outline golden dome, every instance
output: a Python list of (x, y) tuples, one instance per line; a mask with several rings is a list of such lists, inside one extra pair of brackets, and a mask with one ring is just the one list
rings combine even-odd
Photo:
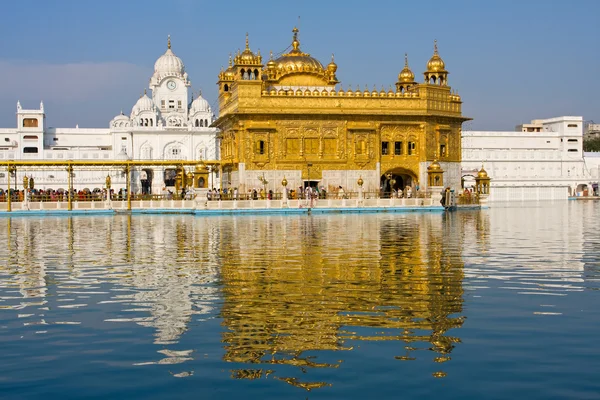
[(480, 171), (478, 172), (477, 177), (480, 178), (488, 178), (488, 175), (483, 166), (482, 164), (482, 167)]
[(236, 65), (260, 65), (262, 62), (262, 58), (259, 51), (256, 55), (249, 49), (249, 40), (248, 33), (246, 33), (246, 39), (245, 48), (243, 52), (237, 54), (234, 61)]
[(274, 69), (276, 68), (276, 64), (274, 60), (273, 59), (273, 53), (271, 50), (270, 54), (270, 58), (268, 62), (267, 63), (267, 68), (270, 69)]
[(398, 78), (399, 83), (413, 83), (415, 80), (415, 76), (413, 72), (410, 69), (408, 65), (408, 58), (406, 52), (405, 54), (405, 65), (401, 72), (399, 73)]
[(445, 68), (445, 64), (443, 60), (441, 58), (438, 53), (437, 42), (435, 39), (434, 44), (434, 53), (430, 60), (428, 61), (427, 66), (427, 72), (446, 72)]
[(332, 54), (331, 61), (328, 65), (327, 68), (328, 71), (333, 74), (337, 71), (337, 65), (334, 61), (334, 54)]
[(315, 74), (323, 76), (327, 75), (323, 65), (316, 59), (312, 57), (307, 53), (303, 53), (300, 49), (300, 43), (298, 39), (298, 29), (294, 27), (293, 32), (292, 50), (288, 53), (284, 54), (275, 60), (275, 67), (279, 76), (282, 76), (289, 73), (295, 73), (302, 72)]
[(431, 164), (430, 164), (428, 168), (427, 167), (428, 172), (442, 171), (441, 168), (441, 166), (437, 160), (433, 160), (435, 161)]
[(227, 79), (233, 80), (235, 77), (235, 75), (232, 64), (232, 57), (230, 53), (229, 58), (228, 68), (225, 70), (224, 74), (224, 77)]

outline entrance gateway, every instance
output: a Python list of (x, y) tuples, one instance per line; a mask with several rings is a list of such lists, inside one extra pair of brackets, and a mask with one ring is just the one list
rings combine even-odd
[(412, 187), (414, 190), (418, 184), (418, 180), (415, 175), (411, 171), (404, 168), (394, 168), (384, 173), (380, 178), (380, 188), (382, 197), (390, 197), (394, 191), (403, 191), (407, 187)]

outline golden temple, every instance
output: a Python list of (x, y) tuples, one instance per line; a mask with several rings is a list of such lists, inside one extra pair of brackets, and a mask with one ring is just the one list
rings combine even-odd
[[(247, 34), (245, 49), (229, 59), (228, 69), (220, 71), (218, 82), (220, 115), (213, 125), (221, 129), (221, 153), (224, 186), (237, 187), (243, 192), (266, 183), (266, 190), (281, 191), (284, 178), (292, 188), (311, 186), (333, 191), (341, 186), (347, 191), (358, 191), (359, 177), (367, 192), (399, 190), (407, 186), (424, 190), (432, 186), (447, 186), (460, 187), (461, 124), (470, 119), (461, 115), (461, 97), (448, 86), (448, 72), (435, 43), (433, 55), (427, 64), (423, 83), (417, 83), (406, 58), (394, 89), (342, 88), (336, 74), (338, 67), (333, 57), (327, 66), (301, 50), (298, 29), (294, 28), (290, 50), (276, 58), (272, 54), (265, 66), (260, 52), (254, 53), (250, 48)], [(432, 170), (437, 174), (434, 180), (430, 179)]]

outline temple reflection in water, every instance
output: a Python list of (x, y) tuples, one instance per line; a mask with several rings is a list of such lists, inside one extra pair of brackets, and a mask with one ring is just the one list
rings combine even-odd
[[(1, 255), (7, 262), (1, 266), (2, 288), (17, 288), (23, 303), (40, 297), (30, 304), (44, 311), (43, 324), (52, 324), (59, 308), (72, 307), (74, 320), (85, 308), (114, 306), (120, 311), (107, 314), (104, 323), (136, 324), (152, 328), (158, 353), (167, 355), (167, 359), (152, 361), (141, 360), (134, 365), (173, 364), (193, 360), (194, 349), (183, 350), (168, 347), (178, 344), (187, 331), (213, 318), (222, 318), (223, 361), (231, 363), (231, 377), (252, 379), (269, 376), (306, 389), (328, 385), (324, 381), (297, 374), (317, 368), (338, 368), (343, 361), (345, 351), (352, 351), (359, 342), (370, 341), (398, 342), (397, 350), (389, 356), (401, 362), (426, 357), (436, 362), (448, 362), (453, 348), (460, 341), (457, 329), (463, 324), (463, 270), (462, 251), (472, 240), (479, 255), (485, 253), (489, 226), (487, 213), (474, 213), (470, 216), (427, 214), (390, 215), (262, 216), (200, 218), (185, 216), (138, 216), (4, 219), (0, 237), (7, 245)], [(332, 357), (330, 351), (341, 351)]]
[[(406, 347), (399, 346), (396, 358), (404, 360), (416, 357), (417, 342), (428, 343), (427, 348), (436, 352), (435, 361), (447, 361), (454, 345), (461, 340), (448, 330), (462, 326), (463, 273), (460, 249), (462, 235), (444, 228), (445, 216), (366, 217), (361, 215), (348, 216), (301, 218), (271, 218), (269, 225), (260, 219), (252, 219), (236, 225), (237, 236), (248, 239), (237, 243), (223, 242), (230, 256), (223, 260), (222, 271), (225, 299), (221, 314), (228, 331), (223, 334), (227, 361), (250, 364), (249, 368), (235, 369), (232, 376), (243, 378), (257, 378), (273, 372), (276, 364), (288, 364), (303, 368), (339, 367), (339, 363), (326, 363), (308, 355), (323, 350), (351, 350), (357, 341), (401, 341)], [(276, 255), (260, 251), (261, 243), (280, 243), (280, 252)], [(289, 383), (309, 388), (325, 382), (300, 382), (295, 378), (280, 377)], [(265, 368), (250, 368), (261, 364), (272, 365)], [(347, 229), (355, 233), (348, 236)]]

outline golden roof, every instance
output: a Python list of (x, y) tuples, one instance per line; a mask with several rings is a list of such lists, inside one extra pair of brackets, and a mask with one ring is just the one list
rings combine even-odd
[(477, 177), (480, 178), (488, 178), (488, 175), (483, 166), (482, 164), (482, 167), (480, 171), (478, 172)]
[(427, 167), (428, 172), (434, 172), (438, 171), (443, 172), (441, 168), (441, 166), (437, 160), (433, 160), (435, 161), (431, 164), (430, 164), (428, 168)]
[(428, 61), (427, 66), (427, 72), (447, 72), (445, 69), (445, 64), (443, 60), (441, 58), (438, 53), (437, 42), (435, 39), (434, 44), (434, 53), (430, 60)]
[(232, 57), (230, 53), (229, 58), (228, 67), (226, 71), (224, 72), (224, 76), (229, 79), (233, 80), (235, 76), (235, 75), (232, 64)]
[(406, 52), (405, 54), (405, 65), (402, 71), (399, 73), (398, 78), (399, 83), (414, 83), (415, 79), (415, 75), (414, 74), (410, 69), (408, 65), (408, 58)]
[(311, 72), (324, 73), (323, 65), (316, 59), (307, 53), (303, 53), (300, 49), (300, 43), (298, 39), (298, 34), (299, 30), (295, 27), (293, 30), (292, 50), (288, 53), (284, 54), (275, 60), (276, 67), (279, 73), (298, 72)]
[(337, 71), (337, 65), (334, 61), (334, 54), (332, 54), (331, 61), (328, 65), (327, 68), (327, 70), (333, 74)]
[(300, 51), (300, 43), (298, 39), (298, 34), (299, 30), (295, 27), (292, 31), (293, 33), (292, 48), (289, 52), (282, 55), (276, 59), (270, 61), (267, 65), (266, 71), (268, 71), (269, 80), (278, 81), (284, 76), (294, 74), (300, 74), (316, 76), (327, 84), (334, 84), (338, 82), (335, 73), (337, 70), (337, 66), (333, 60), (325, 68), (321, 62), (307, 53)]
[(242, 53), (237, 53), (234, 61), (236, 65), (262, 65), (262, 58), (259, 50), (257, 54), (255, 54), (250, 50), (249, 45), (249, 40), (248, 33), (246, 33), (246, 37), (245, 48)]

